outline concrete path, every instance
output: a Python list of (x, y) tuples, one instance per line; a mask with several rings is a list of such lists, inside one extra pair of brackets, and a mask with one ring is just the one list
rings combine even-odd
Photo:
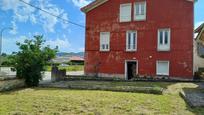
[[(43, 73), (43, 80), (39, 83), (46, 83), (51, 82), (51, 72), (47, 72), (47, 71)], [(84, 71), (75, 71), (71, 72), (67, 72), (66, 75), (77, 75), (75, 76), (80, 75), (84, 75)]]

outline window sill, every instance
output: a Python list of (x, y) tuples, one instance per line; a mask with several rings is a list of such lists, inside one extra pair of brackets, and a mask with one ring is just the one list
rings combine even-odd
[(169, 74), (164, 74), (158, 73), (155, 75), (160, 76), (169, 76)]
[(131, 22), (131, 20), (129, 21), (119, 21), (119, 23), (127, 23)]
[(131, 52), (129, 53), (133, 52), (136, 52), (138, 50), (126, 50), (126, 52)]
[(146, 21), (146, 18), (142, 19), (136, 19), (135, 17), (134, 21)]
[(168, 49), (170, 50), (161, 50), (157, 49), (158, 52), (170, 52), (172, 50)]
[(100, 50), (100, 52), (109, 52), (111, 50)]
[(134, 16), (134, 21), (146, 21), (146, 16), (139, 16), (139, 19), (138, 16), (136, 16), (135, 18)]

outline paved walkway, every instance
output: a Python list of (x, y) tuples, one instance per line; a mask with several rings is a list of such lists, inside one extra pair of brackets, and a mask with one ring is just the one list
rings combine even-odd
[(197, 83), (198, 87), (196, 88), (191, 89), (193, 88), (184, 88), (182, 92), (181, 93), (182, 96), (187, 103), (192, 107), (204, 107), (204, 91), (203, 93), (204, 88), (204, 84), (202, 81), (201, 83)]

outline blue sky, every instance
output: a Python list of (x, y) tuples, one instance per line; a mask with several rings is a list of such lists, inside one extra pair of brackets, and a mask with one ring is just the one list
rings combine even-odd
[[(3, 52), (10, 53), (19, 49), (15, 44), (17, 40), (21, 42), (27, 38), (32, 38), (33, 35), (43, 34), (46, 41), (46, 45), (49, 45), (54, 48), (56, 45), (59, 46), (59, 50), (63, 52), (77, 52), (84, 51), (85, 29), (74, 25), (65, 23), (61, 20), (44, 13), (29, 6), (24, 4), (18, 0), (0, 0), (0, 29), (7, 27), (13, 27), (15, 30), (8, 30), (4, 31), (3, 36)], [(84, 6), (93, 0), (24, 0), (25, 2), (30, 3), (54, 14), (63, 17), (63, 18), (77, 23), (81, 25), (85, 25), (85, 15), (80, 11), (80, 7)], [(204, 21), (204, 0), (199, 0), (195, 5), (195, 25), (196, 27)]]

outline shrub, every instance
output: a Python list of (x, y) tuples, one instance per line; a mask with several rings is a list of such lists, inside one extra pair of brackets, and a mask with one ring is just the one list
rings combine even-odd
[(198, 71), (194, 73), (194, 80), (200, 80), (201, 78), (202, 72), (200, 71)]
[(38, 86), (39, 82), (42, 78), (41, 72), (44, 70), (44, 66), (48, 63), (48, 61), (55, 57), (57, 51), (57, 47), (56, 49), (51, 49), (49, 46), (43, 47), (43, 43), (46, 42), (43, 40), (43, 36), (34, 36), (34, 40), (29, 40), (27, 39), (23, 42), (25, 43), (17, 43), (17, 44), (19, 47), (20, 51), (16, 53), (15, 52), (13, 57), (15, 61), (15, 67), (17, 71), (17, 77), (25, 79), (25, 82), (28, 87), (34, 86)]

